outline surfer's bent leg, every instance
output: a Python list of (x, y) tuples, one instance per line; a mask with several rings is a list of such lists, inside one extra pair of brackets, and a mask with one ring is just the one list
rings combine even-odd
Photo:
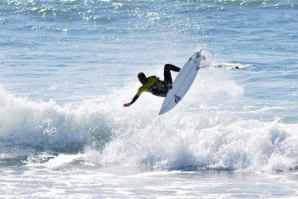
[(168, 84), (172, 84), (173, 83), (171, 74), (170, 70), (171, 71), (179, 72), (180, 70), (180, 68), (174, 65), (170, 64), (166, 64), (164, 67), (164, 81), (168, 83)]

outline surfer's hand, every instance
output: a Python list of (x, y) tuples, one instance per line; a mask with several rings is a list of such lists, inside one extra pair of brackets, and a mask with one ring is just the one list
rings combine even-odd
[(170, 89), (174, 88), (173, 87), (172, 84), (169, 84), (168, 87)]
[(132, 104), (129, 103), (127, 103), (122, 106), (127, 107), (128, 107)]

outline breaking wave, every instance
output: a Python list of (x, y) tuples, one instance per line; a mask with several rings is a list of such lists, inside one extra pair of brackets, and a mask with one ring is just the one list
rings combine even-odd
[[(298, 145), (297, 124), (285, 124), (278, 118), (262, 120), (251, 117), (247, 107), (248, 101), (244, 95), (244, 88), (236, 84), (229, 76), (226, 70), (211, 68), (200, 70), (199, 75), (184, 101), (167, 114), (158, 117), (158, 112), (163, 99), (145, 94), (132, 107), (126, 108), (122, 107), (123, 103), (128, 102), (134, 94), (137, 84), (126, 85), (121, 92), (117, 91), (103, 98), (100, 102), (87, 100), (78, 105), (70, 104), (59, 105), (53, 99), (47, 102), (41, 101), (35, 101), (22, 97), (17, 97), (0, 87), (0, 140), (1, 154), (0, 161), (1, 165), (32, 164), (43, 164), (68, 155), (72, 156), (71, 161), (65, 157), (65, 161), (82, 162), (103, 167), (115, 166), (138, 167), (146, 167), (160, 169), (218, 169), (241, 170), (275, 170), (273, 171), (296, 169), (298, 165)], [(222, 81), (214, 81), (218, 79)]]

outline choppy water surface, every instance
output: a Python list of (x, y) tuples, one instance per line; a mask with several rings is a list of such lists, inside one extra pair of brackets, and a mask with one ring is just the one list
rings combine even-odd
[[(297, 30), (298, 16), (298, 5), (296, 1), (286, 0), (211, 1), (207, 0), (191, 1), (66, 1), (17, 1), (0, 2), (0, 152), (1, 181), (0, 196), (11, 198), (19, 197), (126, 198), (287, 198), (297, 197), (298, 135), (298, 68), (297, 64), (298, 34)], [(123, 104), (131, 101), (140, 85), (135, 75), (142, 70), (146, 75), (153, 74), (163, 77), (163, 66), (168, 62), (182, 67), (190, 55), (203, 48), (211, 50), (215, 55), (206, 50), (207, 67), (200, 70), (192, 87), (181, 103), (166, 115), (158, 116), (163, 99), (149, 94), (143, 94), (130, 108), (123, 108)]]

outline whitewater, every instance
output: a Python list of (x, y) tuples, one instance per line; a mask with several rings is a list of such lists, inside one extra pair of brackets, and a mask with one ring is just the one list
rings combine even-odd
[[(297, 64), (298, 34), (296, 28), (298, 20), (298, 5), (296, 1), (285, 0), (211, 1), (207, 0), (191, 1), (67, 1), (17, 0), (0, 2), (0, 169), (0, 198), (296, 198), (298, 194), (298, 68)], [(209, 49), (214, 53), (205, 50), (206, 59), (187, 95), (174, 109), (163, 115), (158, 114), (164, 98), (145, 93), (130, 107), (123, 107), (124, 103), (130, 102), (140, 85), (136, 76), (141, 71), (148, 75), (153, 74), (163, 78), (163, 66), (168, 63), (182, 67), (190, 55), (203, 48)]]

